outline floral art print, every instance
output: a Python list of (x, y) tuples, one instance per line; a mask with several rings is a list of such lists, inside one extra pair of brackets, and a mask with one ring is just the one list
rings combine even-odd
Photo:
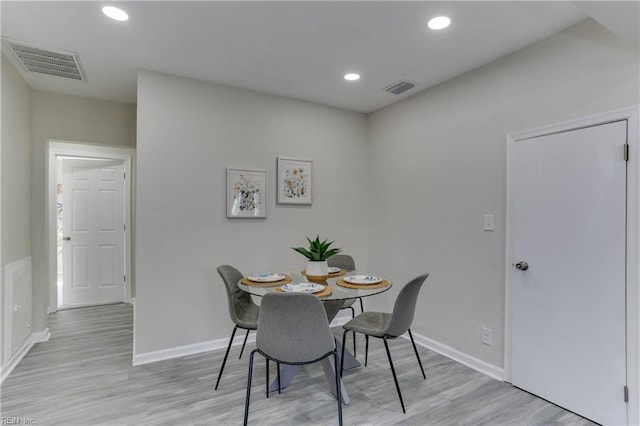
[(309, 190), (309, 176), (303, 167), (293, 167), (295, 168), (286, 169), (284, 180), (284, 196), (291, 199), (299, 199), (307, 197)]
[(279, 157), (277, 159), (277, 187), (278, 185), (277, 202), (280, 204), (312, 204), (312, 162), (308, 160), (302, 160)]
[(266, 189), (266, 172), (234, 169), (228, 169), (228, 198), (227, 217), (266, 217), (265, 207)]

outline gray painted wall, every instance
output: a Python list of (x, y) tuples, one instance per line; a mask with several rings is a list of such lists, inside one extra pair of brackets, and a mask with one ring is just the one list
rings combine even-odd
[[(301, 270), (305, 265), (304, 258), (288, 248), (306, 243), (305, 236), (322, 235), (333, 239), (364, 266), (367, 246), (367, 200), (368, 168), (366, 137), (367, 116), (318, 105), (149, 72), (141, 72), (138, 79), (137, 198), (137, 251), (135, 336), (134, 355), (218, 339), (227, 339), (232, 326), (228, 316), (226, 295), (216, 269), (219, 264), (233, 264), (246, 274), (261, 271)], [(268, 170), (268, 218), (264, 220), (226, 219), (226, 170), (227, 166)], [(277, 155), (313, 160), (313, 206), (288, 206), (275, 204), (275, 176)]]
[[(31, 89), (24, 81), (16, 69), (4, 55), (0, 53), (1, 61), (1, 85), (2, 89), (1, 128), (1, 203), (2, 207), (0, 233), (1, 246), (0, 275), (2, 285), (0, 289), (0, 316), (4, 307), (5, 281), (5, 266), (10, 263), (31, 256), (31, 200), (30, 196), (31, 184), (31, 136), (32, 102)], [(0, 327), (0, 342), (4, 342), (4, 327)], [(5, 364), (4, 350), (1, 350), (0, 364)]]
[[(413, 327), (415, 331), (500, 368), (503, 364), (504, 317), (506, 189), (506, 135), (511, 132), (530, 129), (639, 103), (640, 75), (638, 50), (624, 44), (595, 22), (588, 21), (560, 34), (371, 115), (369, 123), (370, 171), (370, 181), (369, 264), (385, 266), (390, 276), (403, 282), (426, 270), (431, 273), (423, 292)], [(372, 307), (388, 307), (397, 293), (397, 288), (371, 300)], [(493, 347), (480, 344), (480, 326), (493, 329)], [(483, 232), (483, 214), (495, 214), (495, 232)]]

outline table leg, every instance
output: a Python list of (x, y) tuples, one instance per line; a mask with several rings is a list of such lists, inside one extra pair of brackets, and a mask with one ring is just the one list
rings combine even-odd
[(325, 301), (324, 300), (323, 305), (327, 314), (327, 316), (329, 323), (333, 320), (343, 305), (344, 304), (344, 300), (333, 300), (331, 301)]
[[(351, 354), (349, 350), (345, 348), (344, 365), (344, 370), (349, 370), (361, 366), (360, 362)], [(338, 352), (338, 360), (340, 363), (340, 358), (342, 351), (342, 342), (336, 340), (336, 345)]]
[[(330, 323), (335, 317), (344, 303), (344, 300), (338, 300), (336, 301), (327, 301), (323, 302), (323, 305), (327, 314)], [(352, 355), (348, 349), (345, 352), (344, 369), (347, 370), (357, 367), (361, 365), (359, 361)], [(342, 352), (342, 343), (336, 338), (336, 344), (338, 352), (339, 359)]]
[[(286, 389), (295, 375), (301, 370), (302, 366), (300, 365), (292, 365), (280, 364), (281, 384), (281, 390)], [(325, 376), (330, 388), (330, 390), (334, 396), (336, 395), (335, 384), (335, 373), (332, 356), (321, 361)], [(346, 405), (350, 404), (350, 399), (342, 381), (340, 379), (341, 388), (341, 392), (343, 403)], [(269, 393), (277, 393), (278, 389), (278, 384), (277, 379), (274, 379), (269, 386)]]
[[(326, 380), (329, 384), (331, 392), (335, 396), (337, 395), (336, 391), (335, 380), (335, 373), (334, 358), (331, 356), (321, 361), (321, 364), (323, 368)], [(340, 383), (342, 400), (345, 405), (350, 405), (350, 400), (343, 382), (340, 378)]]
[[(301, 370), (302, 366), (300, 365), (294, 365), (280, 364), (281, 385), (281, 389), (283, 390), (288, 387), (294, 376)], [(276, 377), (271, 383), (269, 387), (269, 392), (278, 392), (278, 382)]]

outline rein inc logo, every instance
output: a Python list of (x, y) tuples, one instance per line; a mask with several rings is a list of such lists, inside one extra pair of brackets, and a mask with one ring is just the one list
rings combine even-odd
[(11, 417), (4, 416), (0, 417), (0, 425), (34, 425), (36, 424), (35, 419), (26, 417)]

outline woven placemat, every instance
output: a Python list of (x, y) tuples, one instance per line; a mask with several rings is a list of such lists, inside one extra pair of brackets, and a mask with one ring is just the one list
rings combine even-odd
[(293, 281), (292, 277), (288, 275), (285, 275), (285, 278), (281, 280), (273, 282), (257, 282), (249, 280), (246, 276), (241, 279), (241, 283), (245, 285), (257, 287), (270, 287), (282, 285), (289, 283)]
[[(327, 286), (324, 286), (324, 289), (321, 291), (312, 294), (315, 296), (320, 298), (325, 297), (326, 297), (332, 294), (332, 290), (331, 287)], [(277, 288), (276, 291), (279, 292), (284, 292), (281, 288)]]
[[(333, 278), (344, 275), (347, 272), (343, 269), (342, 268), (339, 272), (331, 273), (329, 274), (329, 278)], [(305, 269), (301, 271), (301, 275), (302, 274), (306, 276), (306, 269)]]
[(342, 279), (339, 279), (336, 281), (337, 285), (348, 288), (357, 289), (369, 289), (382, 288), (388, 286), (389, 284), (388, 280), (383, 279), (381, 282), (374, 284), (355, 284), (346, 282)]

